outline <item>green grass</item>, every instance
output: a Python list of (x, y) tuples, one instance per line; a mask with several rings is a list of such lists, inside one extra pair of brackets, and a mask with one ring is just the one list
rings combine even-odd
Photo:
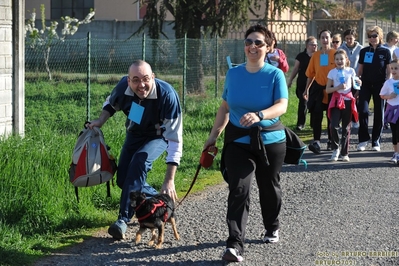
[[(26, 133), (24, 138), (13, 136), (0, 141), (0, 186), (3, 199), (0, 203), (0, 249), (1, 265), (28, 265), (44, 255), (77, 243), (90, 236), (93, 232), (109, 225), (117, 217), (120, 191), (116, 186), (111, 188), (111, 198), (106, 198), (106, 185), (79, 189), (80, 203), (75, 200), (74, 188), (68, 178), (68, 170), (71, 159), (71, 154), (78, 135), (86, 119), (86, 85), (82, 83), (50, 82), (26, 82)], [(209, 82), (207, 95), (190, 95), (186, 97), (186, 104), (184, 112), (184, 145), (183, 156), (175, 181), (177, 191), (180, 198), (184, 196), (190, 185), (198, 164), (203, 145), (213, 124), (214, 118), (221, 99), (213, 97), (214, 85)], [(124, 114), (118, 113), (102, 127), (107, 143), (117, 158), (124, 139)], [(207, 187), (223, 182), (218, 169), (220, 157), (220, 153), (211, 168), (201, 170), (192, 192), (200, 191)], [(113, 87), (105, 84), (91, 84), (91, 119), (96, 118), (101, 110), (102, 102)], [(166, 167), (164, 157), (155, 162), (153, 169), (150, 173), (148, 181), (158, 190), (162, 184)], [(295, 127), (297, 102), (294, 89), (290, 89), (289, 111), (282, 117), (283, 123), (291, 128)], [(308, 139), (310, 131), (300, 132), (302, 138)], [(179, 90), (180, 81), (168, 80)], [(222, 137), (216, 145), (222, 149)]]

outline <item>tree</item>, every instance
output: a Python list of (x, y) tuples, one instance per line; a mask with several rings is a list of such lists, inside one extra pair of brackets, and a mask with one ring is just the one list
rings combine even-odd
[(399, 1), (397, 0), (374, 0), (371, 5), (372, 10), (378, 15), (379, 15), (390, 18), (392, 22), (397, 22), (397, 15), (399, 15)]
[(57, 32), (58, 21), (51, 21), (50, 26), (46, 26), (45, 9), (44, 3), (40, 6), (41, 11), (41, 15), (42, 27), (40, 30), (36, 28), (35, 21), (36, 23), (36, 11), (34, 8), (31, 14), (31, 18), (27, 20), (25, 30), (25, 40), (28, 47), (39, 50), (43, 53), (45, 63), (45, 67), (48, 74), (49, 80), (52, 80), (52, 75), (49, 66), (49, 59), (51, 48), (56, 45), (64, 41), (66, 37), (74, 34), (77, 32), (79, 25), (84, 24), (90, 23), (95, 14), (94, 9), (86, 16), (84, 20), (79, 21), (78, 19), (67, 16), (65, 17), (60, 17), (64, 25), (63, 30), (62, 28), (60, 37)]
[[(271, 12), (265, 12), (263, 19), (264, 23), (268, 23), (269, 17), (274, 17), (275, 13), (280, 13), (284, 10), (290, 8), (293, 12), (297, 12), (307, 17), (311, 6), (315, 3), (321, 3), (325, 0), (308, 0), (308, 5), (306, 5), (300, 0), (278, 0), (274, 1), (270, 0), (197, 0), (193, 1), (181, 0), (148, 0), (144, 2), (147, 6), (147, 11), (141, 26), (134, 34), (138, 34), (148, 27), (149, 38), (159, 39), (160, 34), (166, 35), (162, 31), (162, 26), (165, 21), (166, 12), (169, 12), (174, 18), (175, 39), (181, 39), (186, 36), (189, 39), (200, 39), (204, 36), (213, 36), (217, 35), (223, 37), (227, 35), (228, 31), (237, 29), (242, 26), (247, 24), (249, 20), (249, 12), (255, 16), (260, 19), (262, 11), (266, 11), (271, 10)], [(191, 54), (187, 63), (189, 69), (195, 70), (195, 77), (187, 80), (187, 91), (203, 93), (205, 90), (203, 80), (204, 75), (201, 62), (201, 51), (199, 41), (194, 41), (191, 46), (196, 55)], [(261, 10), (262, 6), (266, 6), (265, 10)], [(272, 3), (274, 8), (269, 9)]]

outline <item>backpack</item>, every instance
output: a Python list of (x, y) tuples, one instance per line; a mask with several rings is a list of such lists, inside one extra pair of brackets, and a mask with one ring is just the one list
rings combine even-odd
[(298, 135), (289, 128), (285, 127), (286, 141), (286, 155), (284, 161), (287, 164), (291, 164), (298, 165), (303, 164), (307, 169), (307, 164), (306, 160), (303, 160), (302, 157), (307, 147), (305, 143), (300, 139)]
[(75, 192), (77, 200), (79, 203), (78, 187), (86, 187), (98, 185), (103, 183), (107, 183), (107, 196), (110, 197), (110, 180), (113, 181), (113, 177), (117, 169), (116, 159), (108, 152), (110, 148), (106, 145), (102, 131), (99, 128), (95, 127), (93, 129), (87, 128), (83, 129), (80, 133), (74, 148), (72, 156), (72, 163), (70, 164), (69, 171), (70, 182), (75, 186)]

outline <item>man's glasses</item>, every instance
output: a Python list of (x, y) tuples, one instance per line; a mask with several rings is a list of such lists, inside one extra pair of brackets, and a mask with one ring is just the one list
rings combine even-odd
[(141, 79), (140, 79), (136, 77), (132, 78), (128, 77), (131, 82), (135, 85), (137, 85), (143, 83), (149, 83), (151, 81), (151, 77), (147, 75), (148, 76), (145, 76)]
[(371, 34), (373, 35), (368, 35), (368, 38), (376, 38), (379, 36), (376, 34)]
[(332, 43), (336, 44), (340, 43), (340, 41), (332, 41)]
[(245, 39), (244, 42), (246, 47), (247, 46), (252, 46), (250, 45), (255, 44), (255, 46), (259, 48), (260, 47), (262, 47), (266, 45), (266, 43), (260, 40)]

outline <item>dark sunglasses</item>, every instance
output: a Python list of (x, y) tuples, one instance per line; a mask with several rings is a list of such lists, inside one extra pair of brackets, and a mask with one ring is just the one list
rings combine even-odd
[(340, 43), (340, 41), (332, 41), (332, 43), (336, 44)]
[(371, 34), (373, 35), (368, 35), (368, 38), (376, 38), (379, 36), (376, 34)]
[(255, 44), (255, 46), (259, 48), (260, 47), (262, 47), (266, 45), (266, 43), (260, 40), (245, 39), (244, 42), (246, 47), (247, 46), (252, 46), (250, 45)]

